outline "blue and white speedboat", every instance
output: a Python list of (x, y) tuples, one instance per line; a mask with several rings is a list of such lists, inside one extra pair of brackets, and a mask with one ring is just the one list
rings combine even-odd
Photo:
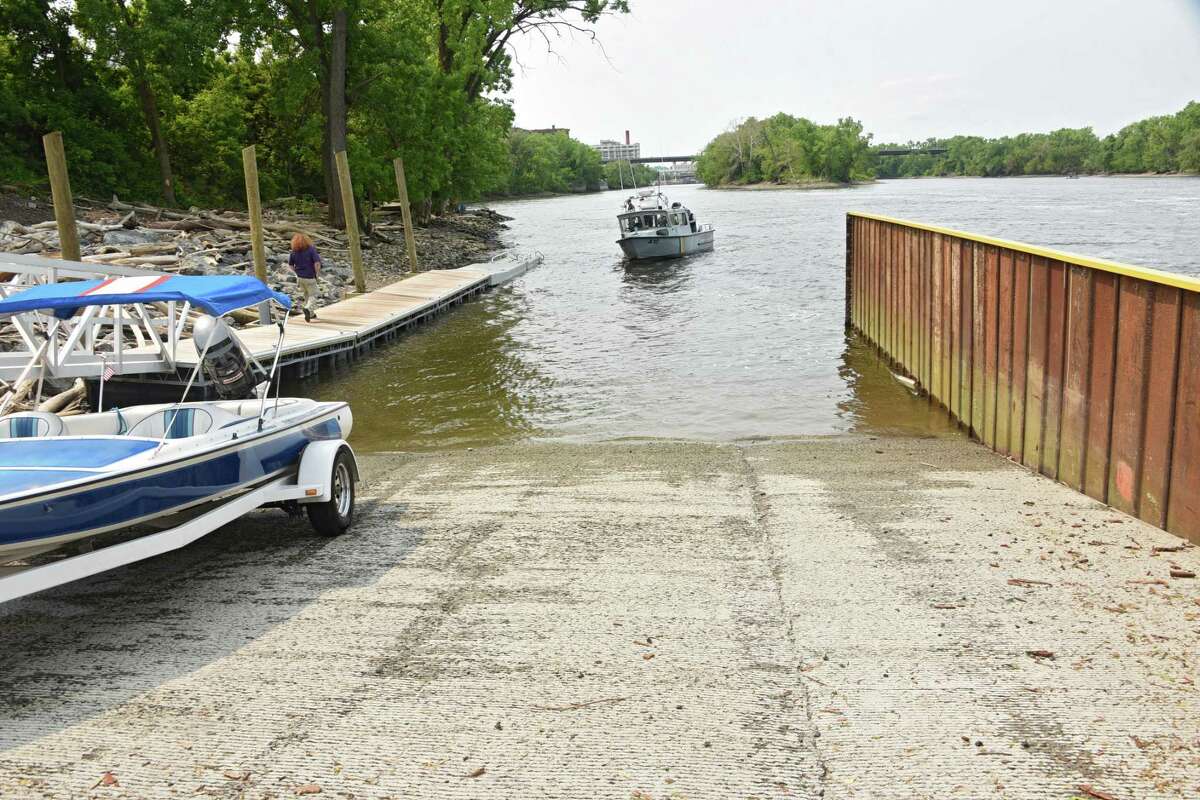
[[(0, 300), (0, 317), (37, 313), (49, 338), (62, 337), (56, 322), (81, 321), (80, 310), (101, 305), (183, 302), (210, 315), (194, 326), (193, 338), (200, 356), (188, 386), (202, 367), (224, 399), (116, 408), (71, 417), (36, 411), (0, 416), (0, 565), (102, 534), (148, 523), (165, 528), (249, 495), (262, 503), (305, 505), (319, 533), (334, 535), (348, 528), (352, 516), (357, 465), (345, 441), (353, 422), (348, 403), (268, 396), (278, 361), (268, 369), (249, 360), (219, 317), (230, 311), (271, 301), (287, 309), (291, 302), (254, 278), (235, 276), (209, 277), (154, 276), (40, 285)], [(225, 524), (229, 515), (212, 515), (212, 525)], [(282, 343), (287, 317), (278, 324)]]

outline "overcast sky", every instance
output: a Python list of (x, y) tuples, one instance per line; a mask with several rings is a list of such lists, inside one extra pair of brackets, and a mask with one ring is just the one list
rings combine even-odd
[(592, 144), (602, 138), (620, 139), (627, 128), (646, 154), (692, 154), (736, 119), (785, 112), (827, 123), (847, 114), (861, 120), (879, 143), (963, 133), (993, 136), (1091, 125), (1101, 136), (1145, 116), (1175, 112), (1190, 100), (1200, 100), (1200, 0), (991, 0), (874, 0), (631, 0), (632, 14), (605, 20), (597, 27), (602, 48), (580, 36), (554, 40), (556, 55), (547, 55), (545, 42), (536, 37), (522, 42), (512, 98), (519, 127), (569, 127), (575, 137)]

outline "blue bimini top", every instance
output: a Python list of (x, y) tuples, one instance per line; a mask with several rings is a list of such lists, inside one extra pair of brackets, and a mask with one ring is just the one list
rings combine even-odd
[(214, 316), (220, 316), (231, 311), (272, 300), (284, 308), (291, 308), (291, 301), (286, 295), (274, 291), (253, 276), (199, 276), (145, 275), (39, 285), (0, 300), (0, 316), (32, 311), (51, 311), (61, 319), (70, 318), (80, 307), (173, 301), (188, 302)]

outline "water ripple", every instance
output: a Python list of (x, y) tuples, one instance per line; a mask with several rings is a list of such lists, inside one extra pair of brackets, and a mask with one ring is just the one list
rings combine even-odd
[(496, 209), (515, 217), (509, 237), (515, 245), (544, 252), (546, 262), (512, 286), (454, 311), (340, 375), (303, 388), (320, 397), (347, 397), (355, 404), (355, 444), (366, 449), (420, 449), (475, 445), (526, 438), (606, 439), (647, 436), (724, 440), (861, 430), (942, 433), (951, 430), (944, 418), (893, 380), (867, 345), (846, 340), (843, 330), (845, 211), (852, 209), (881, 213), (1085, 254), (1200, 275), (1200, 178), (1030, 178), (1026, 179), (931, 179), (885, 182), (847, 191), (726, 192), (679, 186), (669, 193), (717, 228), (715, 252), (675, 261), (625, 265), (615, 246), (618, 193), (502, 203)]

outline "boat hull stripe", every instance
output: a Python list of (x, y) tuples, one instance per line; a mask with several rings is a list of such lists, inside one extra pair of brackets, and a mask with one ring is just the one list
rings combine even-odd
[(0, 509), (0, 547), (91, 530), (111, 529), (136, 520), (166, 515), (209, 498), (228, 495), (243, 486), (250, 486), (267, 476), (296, 467), (303, 449), (312, 441), (341, 438), (341, 430), (336, 418), (329, 418), (281, 436), (271, 438), (243, 448), (222, 452), (211, 458), (97, 487), (85, 484), (74, 491), (48, 499), (13, 505)]

